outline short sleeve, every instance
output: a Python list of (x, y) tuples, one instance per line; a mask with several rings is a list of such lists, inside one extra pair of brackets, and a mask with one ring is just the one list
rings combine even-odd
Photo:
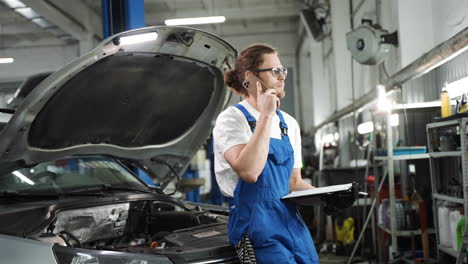
[(290, 142), (295, 145), (293, 147), (294, 151), (294, 168), (302, 168), (302, 148), (301, 137), (300, 128), (296, 120), (295, 122), (294, 123), (295, 128), (294, 131), (294, 142)]
[(243, 144), (247, 144), (251, 137), (252, 133), (245, 118), (242, 114), (237, 112), (232, 106), (226, 110), (219, 115), (216, 121), (213, 133), (215, 147), (219, 153), (223, 154), (230, 148), (237, 145)]

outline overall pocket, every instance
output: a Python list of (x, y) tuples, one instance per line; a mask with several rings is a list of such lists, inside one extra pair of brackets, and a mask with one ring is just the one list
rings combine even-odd
[(283, 165), (287, 163), (290, 159), (293, 159), (294, 155), (293, 148), (288, 145), (284, 143), (282, 143), (270, 148), (268, 156), (268, 159), (272, 161), (276, 164), (279, 165)]

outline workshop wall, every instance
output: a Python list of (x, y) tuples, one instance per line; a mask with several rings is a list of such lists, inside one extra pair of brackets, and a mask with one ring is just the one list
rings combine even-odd
[[(310, 36), (305, 37), (302, 44), (303, 49), (300, 54), (310, 54), (312, 68), (300, 67), (300, 80), (306, 79), (303, 75), (312, 77), (311, 87), (300, 84), (300, 92), (304, 97), (313, 96), (313, 105), (303, 109), (305, 114), (301, 124), (306, 132), (319, 124), (335, 112), (351, 104), (353, 98), (357, 99), (375, 88), (378, 83), (397, 72), (422, 55), (468, 26), (468, 2), (460, 0), (440, 1), (435, 0), (397, 1), (352, 1), (353, 8), (353, 14), (351, 14), (349, 1), (330, 0), (330, 18), (331, 33), (325, 40), (317, 42)], [(345, 34), (362, 23), (360, 19), (370, 19), (390, 32), (398, 30), (399, 38), (399, 48), (392, 48), (389, 55), (382, 64), (374, 66), (362, 65), (354, 61), (346, 47)], [(396, 95), (398, 103), (426, 102), (438, 99), (441, 87), (445, 81), (452, 82), (468, 75), (468, 53), (464, 52), (456, 58), (419, 78), (409, 81), (402, 86), (402, 91)], [(344, 116), (338, 123), (340, 135), (340, 153), (349, 153), (340, 157), (340, 166), (348, 164), (351, 159), (360, 158), (361, 154), (357, 153), (353, 154), (349, 141), (355, 129), (354, 115)], [(316, 142), (324, 135), (334, 133), (337, 129), (333, 123), (322, 128), (316, 135)], [(406, 134), (403, 138), (409, 138), (407, 144), (417, 138)], [(370, 117), (365, 117), (362, 122), (369, 121)], [(398, 133), (405, 133), (400, 126)], [(401, 117), (401, 122), (406, 121)]]

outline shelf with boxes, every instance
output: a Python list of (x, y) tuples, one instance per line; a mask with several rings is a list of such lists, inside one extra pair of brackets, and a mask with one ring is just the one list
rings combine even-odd
[(467, 212), (468, 200), (467, 192), (468, 182), (468, 142), (467, 129), (468, 117), (465, 115), (456, 115), (447, 119), (443, 119), (438, 122), (427, 124), (426, 129), (427, 135), (431, 182), (433, 202), (434, 224), (436, 229), (437, 253), (439, 260), (442, 254), (447, 254), (456, 258), (458, 263), (464, 263), (464, 255), (460, 253), (466, 252), (466, 246), (461, 243), (466, 225), (463, 213)]
[[(427, 160), (428, 161), (430, 157), (425, 146), (393, 147), (393, 143), (392, 132), (389, 125), (391, 117), (391, 112), (389, 112), (386, 119), (387, 129), (387, 140), (386, 148), (377, 152), (377, 156), (374, 157), (374, 161), (383, 161), (382, 165), (385, 167), (388, 178), (388, 183), (389, 191), (388, 200), (383, 200), (382, 206), (386, 205), (384, 209), (379, 208), (379, 218), (388, 215), (386, 221), (379, 220), (379, 229), (390, 235), (391, 241), (391, 252), (390, 259), (400, 256), (397, 237), (408, 237), (421, 236), (425, 258), (429, 259), (429, 248), (428, 235), (433, 234), (436, 230), (427, 228), (426, 206), (423, 200), (421, 203), (422, 198), (416, 199), (411, 199), (403, 200), (397, 199), (398, 193), (401, 193), (399, 186), (395, 184), (395, 162), (402, 161)], [(379, 248), (382, 248), (382, 242), (379, 238)], [(424, 217), (419, 217), (420, 213)], [(377, 167), (377, 163), (373, 166)]]
[[(428, 168), (430, 156), (425, 145), (425, 140), (419, 140), (417, 143), (422, 145), (404, 146), (399, 145), (398, 135), (399, 131), (392, 128), (393, 124), (392, 119), (395, 113), (410, 111), (419, 112), (434, 108), (440, 108), (440, 102), (429, 103), (407, 104), (396, 104), (392, 105), (390, 111), (380, 112), (374, 115), (373, 122), (381, 124), (374, 126), (379, 128), (380, 134), (375, 136), (373, 147), (375, 151), (373, 168), (377, 168), (374, 173), (375, 174), (376, 184), (388, 181), (387, 193), (388, 201), (382, 201), (386, 206), (386, 212), (382, 213), (380, 209), (380, 199), (376, 208), (379, 208), (378, 219), (384, 214), (388, 216), (385, 223), (379, 221), (378, 228), (382, 231), (377, 235), (381, 238), (377, 240), (379, 254), (379, 260), (383, 262), (401, 260), (403, 250), (398, 246), (399, 242), (404, 244), (408, 243), (408, 239), (413, 240), (415, 236), (420, 236), (424, 258), (429, 261), (429, 239), (428, 235), (435, 233), (435, 229), (428, 229), (427, 224), (427, 217), (413, 217), (409, 225), (406, 217), (410, 214), (419, 216), (419, 212), (423, 212), (422, 215), (426, 216), (426, 206), (425, 202), (419, 203), (422, 198), (418, 195), (418, 199), (401, 199), (404, 193), (408, 194), (408, 180), (410, 176), (415, 179), (417, 174), (420, 179), (423, 172), (424, 174), (424, 169), (420, 170), (416, 173), (415, 167), (427, 168), (427, 174), (429, 173)], [(390, 239), (390, 247), (385, 247), (387, 238)], [(408, 169), (412, 166), (414, 172), (408, 173)], [(417, 193), (414, 187), (409, 193)], [(427, 191), (431, 188), (427, 183)], [(414, 210), (407, 210), (410, 206)], [(398, 134), (393, 135), (394, 131)], [(389, 250), (387, 254), (385, 250)], [(413, 181), (413, 188), (415, 184)]]
[[(419, 235), (423, 234), (422, 233), (421, 229), (416, 229), (414, 230), (396, 230), (395, 232), (397, 236), (408, 237)], [(387, 228), (382, 225), (379, 225), (379, 228), (386, 232), (386, 233), (391, 234), (391, 230)], [(435, 231), (433, 228), (430, 228), (427, 230), (428, 234), (432, 234), (436, 232)]]

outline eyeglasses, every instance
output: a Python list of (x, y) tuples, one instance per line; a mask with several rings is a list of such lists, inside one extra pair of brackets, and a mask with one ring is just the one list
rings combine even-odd
[(271, 71), (271, 72), (274, 77), (277, 77), (281, 74), (280, 73), (285, 77), (287, 76), (288, 72), (287, 68), (280, 68), (272, 67), (274, 68), (260, 69), (256, 69), (252, 71), (257, 73), (260, 72)]

